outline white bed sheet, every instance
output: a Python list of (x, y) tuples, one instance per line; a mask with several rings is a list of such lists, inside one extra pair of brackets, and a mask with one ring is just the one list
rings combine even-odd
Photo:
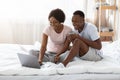
[[(20, 48), (22, 47), (26, 48), (26, 50), (34, 49), (35, 48), (36, 50), (36, 44), (34, 45), (26, 45), (10, 44), (0, 44), (0, 57), (1, 55), (0, 62), (0, 75), (3, 76), (39, 76), (37, 75), (42, 76), (58, 75), (65, 74), (63, 75), (83, 74), (87, 74), (85, 73), (94, 74), (92, 73), (97, 74), (115, 74), (119, 75), (120, 73), (120, 64), (119, 60), (118, 60), (120, 51), (119, 52), (120, 45), (118, 45), (120, 42), (119, 40), (115, 42), (107, 45), (103, 47), (103, 51), (104, 53), (103, 55), (104, 59), (101, 59), (103, 60), (97, 62), (87, 61), (82, 60), (78, 59), (76, 61), (70, 62), (66, 68), (53, 68), (55, 64), (48, 62), (44, 65), (49, 65), (52, 67), (48, 67), (40, 69), (36, 69), (32, 68), (22, 67), (20, 63), (16, 53), (20, 52), (22, 53), (29, 54), (25, 52)], [(115, 55), (116, 57), (113, 56)], [(116, 56), (117, 54), (118, 56)]]
[(120, 75), (118, 74), (73, 74), (69, 75), (58, 75), (44, 76), (0, 76), (0, 80), (120, 80)]

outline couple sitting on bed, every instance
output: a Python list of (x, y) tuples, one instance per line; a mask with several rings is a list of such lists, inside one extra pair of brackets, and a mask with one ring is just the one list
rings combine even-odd
[[(90, 23), (85, 22), (85, 16), (83, 12), (78, 10), (73, 13), (72, 19), (72, 23), (74, 27), (74, 31), (69, 27), (63, 24), (65, 20), (65, 16), (64, 12), (60, 9), (55, 9), (50, 12), (48, 19), (50, 23), (50, 26), (46, 27), (43, 32), (42, 38), (42, 42), (41, 47), (39, 54), (39, 58), (38, 60), (41, 65), (43, 61), (44, 62), (50, 61), (51, 62), (58, 63), (59, 61), (58, 68), (59, 66), (63, 67), (65, 66), (77, 56), (78, 57), (81, 59), (92, 61), (98, 61), (102, 59), (100, 50), (102, 46), (101, 44), (100, 37), (99, 38), (96, 26)], [(34, 51), (30, 53), (34, 55), (37, 54)], [(69, 53), (65, 53), (68, 49), (69, 49)], [(71, 42), (73, 46), (69, 47)]]

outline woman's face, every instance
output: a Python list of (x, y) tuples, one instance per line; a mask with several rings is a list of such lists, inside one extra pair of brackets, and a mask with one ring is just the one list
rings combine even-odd
[(55, 29), (60, 25), (60, 22), (53, 17), (52, 17), (49, 19), (50, 25), (51, 26)]

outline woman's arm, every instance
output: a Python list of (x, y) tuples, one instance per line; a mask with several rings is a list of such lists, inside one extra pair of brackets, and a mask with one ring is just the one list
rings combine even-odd
[(65, 41), (64, 44), (64, 45), (61, 51), (59, 53), (58, 52), (54, 58), (54, 62), (57, 63), (60, 58), (59, 56), (69, 49), (69, 46), (71, 42), (69, 39), (69, 36), (67, 36)]
[(64, 41), (64, 45), (61, 51), (57, 54), (55, 55), (59, 56), (60, 55), (69, 49), (69, 46), (71, 42), (68, 37), (67, 35), (65, 42)]
[(42, 38), (42, 42), (39, 55), (39, 60), (38, 60), (41, 65), (42, 63), (42, 62), (46, 49), (48, 38), (48, 36), (47, 35), (43, 33)]

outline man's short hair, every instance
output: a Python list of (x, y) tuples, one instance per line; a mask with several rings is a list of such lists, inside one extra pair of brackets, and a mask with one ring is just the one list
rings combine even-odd
[(78, 15), (83, 18), (85, 18), (85, 15), (83, 11), (78, 10), (74, 12), (73, 15)]

